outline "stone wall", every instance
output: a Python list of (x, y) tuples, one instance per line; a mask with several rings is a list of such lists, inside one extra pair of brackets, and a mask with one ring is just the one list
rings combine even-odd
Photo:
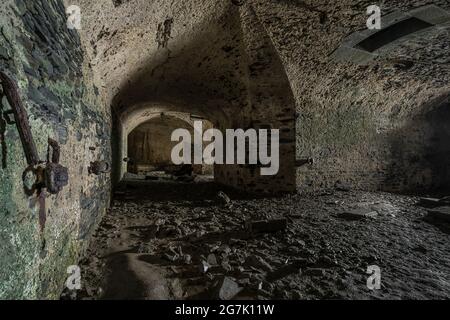
[[(29, 299), (40, 298), (58, 298), (65, 280), (68, 266), (76, 264), (90, 238), (90, 234), (108, 206), (110, 194), (110, 179), (106, 176), (88, 176), (88, 168), (91, 161), (100, 160), (110, 161), (110, 112), (105, 109), (90, 76), (89, 61), (85, 61), (78, 32), (67, 29), (65, 8), (61, 0), (3, 0), (0, 5), (0, 68), (16, 81), (29, 116), (30, 125), (41, 159), (45, 160), (47, 149), (47, 141), (49, 137), (57, 140), (61, 146), (61, 164), (69, 168), (69, 184), (58, 195), (47, 197), (46, 210), (47, 219), (44, 231), (40, 232), (39, 219), (39, 206), (35, 197), (27, 197), (23, 191), (22, 174), (27, 165), (16, 125), (6, 125), (2, 118), (1, 135), (2, 164), (0, 174), (0, 299), (21, 298)], [(4, 112), (10, 108), (4, 98), (1, 105)]]
[[(261, 176), (259, 167), (243, 165), (216, 165), (215, 176), (217, 182), (253, 192), (275, 193), (295, 190), (295, 105), (289, 82), (280, 59), (267, 33), (251, 8), (237, 6), (230, 1), (202, 1), (196, 0), (180, 2), (170, 6), (164, 1), (151, 2), (139, 0), (133, 0), (115, 8), (111, 4), (102, 6), (103, 12), (81, 0), (82, 9), (91, 13), (87, 20), (89, 36), (95, 44), (91, 49), (95, 61), (104, 60), (96, 66), (99, 74), (104, 75), (105, 87), (108, 96), (114, 96), (111, 100), (115, 113), (120, 117), (134, 108), (150, 108), (155, 105), (162, 105), (169, 111), (178, 111), (201, 116), (210, 121), (223, 132), (227, 129), (281, 129), (280, 172), (275, 176)], [(116, 18), (121, 15), (136, 17), (125, 24), (125, 20)], [(104, 21), (102, 27), (98, 21), (105, 15), (111, 18)], [(143, 9), (136, 13), (136, 6)], [(142, 21), (137, 26), (136, 21)]]
[(177, 142), (172, 142), (171, 139), (172, 132), (177, 129), (185, 129), (189, 131), (193, 140), (194, 130), (187, 122), (174, 118), (165, 116), (163, 117), (158, 117), (142, 124), (132, 131), (128, 136), (128, 157), (132, 159), (133, 163), (136, 165), (152, 166), (157, 168), (160, 167), (173, 165), (171, 158), (172, 149), (179, 143)]
[[(297, 174), (297, 184), (300, 191), (312, 191), (334, 186), (337, 181), (350, 184), (355, 188), (372, 190), (377, 189), (401, 192), (424, 192), (430, 189), (450, 187), (448, 147), (444, 141), (449, 131), (448, 116), (445, 110), (450, 90), (450, 50), (449, 37), (450, 27), (448, 23), (422, 31), (396, 41), (380, 49), (374, 59), (366, 63), (355, 61), (344, 62), (335, 58), (334, 54), (346, 40), (348, 36), (366, 30), (367, 8), (374, 1), (352, 0), (335, 1), (317, 0), (312, 1), (288, 0), (249, 0), (259, 19), (269, 34), (286, 70), (297, 103), (297, 158), (312, 157), (316, 160), (315, 165), (299, 168)], [(405, 13), (431, 4), (450, 11), (450, 3), (444, 0), (424, 1), (383, 1), (382, 15)]]
[[(194, 112), (225, 128), (272, 126), (282, 128), (285, 135), (283, 157), (288, 169), (270, 181), (262, 182), (263, 188), (255, 187), (254, 170), (237, 166), (217, 169), (217, 177), (222, 182), (256, 190), (273, 190), (280, 186), (295, 185), (302, 191), (313, 191), (334, 186), (336, 182), (346, 182), (360, 189), (378, 189), (403, 192), (420, 191), (445, 186), (446, 167), (429, 160), (442, 157), (430, 150), (442, 149), (440, 145), (435, 147), (429, 127), (423, 120), (435, 100), (439, 101), (449, 94), (448, 49), (448, 24), (418, 32), (381, 48), (374, 59), (361, 63), (356, 54), (351, 62), (335, 58), (350, 36), (366, 31), (367, 9), (374, 1), (364, 0), (348, 0), (333, 2), (322, 0), (253, 0), (242, 1), (194, 0), (180, 2), (133, 0), (118, 3), (77, 0), (85, 14), (83, 33), (96, 75), (111, 104), (119, 107), (117, 114), (141, 104), (156, 104), (173, 105), (185, 112)], [(449, 10), (448, 0), (393, 0), (383, 2), (381, 14), (396, 16), (431, 4)], [(293, 104), (296, 109), (296, 159), (314, 157), (315, 165), (298, 168), (296, 176), (292, 174), (293, 132)], [(407, 126), (416, 121), (424, 133), (408, 133)], [(399, 132), (403, 132), (409, 139), (399, 139)]]
[(261, 165), (236, 165), (216, 166), (216, 181), (249, 191), (258, 193), (273, 194), (295, 191), (295, 102), (285, 70), (269, 36), (251, 6), (244, 5), (238, 8), (242, 40), (240, 44), (243, 49), (240, 57), (241, 63), (245, 65), (244, 72), (246, 87), (240, 101), (240, 111), (231, 116), (231, 128), (239, 128), (246, 129), (250, 128), (267, 130), (278, 129), (280, 133), (279, 148), (279, 159), (280, 165), (278, 173), (272, 176), (262, 176), (260, 172)]
[[(110, 177), (88, 175), (90, 161), (101, 160), (111, 161), (111, 130), (115, 136), (115, 179), (119, 180), (123, 163), (121, 153), (126, 146), (123, 116), (136, 108), (144, 112), (161, 105), (164, 111), (198, 115), (209, 120), (219, 129), (281, 129), (280, 171), (277, 176), (261, 177), (256, 166), (216, 166), (216, 181), (251, 191), (275, 193), (279, 191), (314, 191), (335, 186), (336, 182), (348, 183), (358, 189), (415, 192), (450, 187), (449, 159), (450, 23), (446, 22), (391, 42), (373, 54), (346, 48), (352, 40), (362, 37), (366, 29), (366, 8), (374, 2), (367, 0), (250, 0), (244, 1), (202, 0), (176, 1), (154, 0), (105, 1), (73, 0), (82, 8), (83, 18), (81, 35), (67, 28), (63, 0), (3, 0), (0, 5), (0, 68), (16, 81), (30, 117), (29, 121), (41, 159), (45, 159), (48, 138), (55, 138), (61, 145), (61, 164), (69, 168), (70, 180), (62, 192), (47, 199), (45, 232), (40, 232), (37, 199), (23, 193), (22, 174), (27, 165), (16, 127), (0, 117), (0, 231), (0, 298), (56, 298), (64, 282), (67, 267), (77, 262), (90, 238), (90, 234), (108, 206), (110, 194)], [(449, 0), (393, 0), (383, 2), (381, 13), (398, 18), (430, 4), (450, 12)], [(315, 165), (299, 168), (295, 176), (294, 157), (301, 158), (314, 157)], [(422, 12), (423, 19), (441, 19)], [(111, 119), (111, 106), (116, 113), (114, 126)], [(2, 99), (2, 113), (10, 108)], [(344, 58), (345, 52), (356, 53)]]

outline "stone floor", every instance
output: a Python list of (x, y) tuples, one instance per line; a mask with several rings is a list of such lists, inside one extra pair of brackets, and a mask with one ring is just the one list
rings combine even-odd
[[(308, 196), (292, 195), (272, 199), (268, 198), (256, 199), (220, 187), (211, 182), (183, 183), (148, 181), (128, 181), (118, 190), (112, 208), (101, 224), (82, 264), (83, 290), (76, 293), (65, 292), (62, 298), (91, 299), (235, 299), (441, 299), (450, 297), (450, 232), (446, 225), (427, 220), (427, 210), (417, 205), (418, 198), (391, 194), (333, 190), (322, 194)], [(271, 233), (252, 233), (245, 229), (245, 222), (280, 218), (287, 219), (287, 229)], [(376, 264), (381, 270), (381, 289), (372, 291), (367, 288), (367, 267)], [(231, 200), (216, 195), (222, 190)]]

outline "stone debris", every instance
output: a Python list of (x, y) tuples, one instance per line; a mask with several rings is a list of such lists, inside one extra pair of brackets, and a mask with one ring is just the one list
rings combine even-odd
[(306, 275), (313, 277), (323, 277), (325, 275), (325, 271), (324, 269), (314, 268), (309, 268), (305, 270), (303, 274)]
[(201, 273), (205, 273), (209, 271), (208, 270), (212, 267), (211, 266), (208, 262), (202, 260), (201, 263), (200, 267), (200, 271)]
[(446, 196), (441, 198), (440, 197), (439, 202), (442, 204), (449, 205), (450, 203), (450, 196)]
[(230, 300), (234, 298), (235, 296), (241, 292), (243, 288), (240, 287), (239, 284), (235, 282), (232, 278), (228, 277), (223, 277), (218, 283), (215, 288), (214, 291), (214, 296), (216, 299), (225, 300)]
[(178, 255), (175, 255), (166, 253), (165, 255), (164, 253), (164, 258), (168, 260), (169, 261), (174, 262), (178, 260)]
[(440, 199), (436, 198), (429, 198), (423, 197), (419, 199), (418, 205), (425, 207), (432, 207), (430, 208), (441, 206)]
[(185, 254), (183, 257), (184, 263), (187, 264), (191, 264), (192, 262), (192, 256), (188, 254)]
[(221, 266), (225, 272), (231, 272), (233, 269), (229, 263), (230, 262), (224, 261), (221, 264)]
[[(412, 257), (423, 270), (427, 268), (429, 259), (417, 259), (418, 255), (428, 254), (421, 239), (438, 230), (423, 222), (423, 209), (416, 207), (417, 198), (379, 193), (366, 193), (351, 191), (347, 193), (334, 193), (314, 198), (307, 198), (296, 195), (275, 199), (237, 200), (239, 196), (227, 191), (234, 199), (232, 209), (217, 201), (218, 190), (212, 189), (209, 184), (192, 185), (180, 184), (175, 188), (173, 182), (166, 186), (160, 182), (146, 182), (155, 187), (141, 191), (153, 199), (136, 202), (129, 200), (114, 201), (112, 211), (98, 229), (94, 242), (95, 250), (88, 253), (90, 258), (81, 268), (87, 272), (85, 280), (90, 293), (81, 293), (77, 299), (82, 299), (83, 295), (98, 296), (96, 288), (100, 285), (109, 293), (108, 283), (98, 280), (103, 275), (102, 268), (112, 268), (106, 258), (112, 245), (120, 252), (135, 251), (145, 263), (168, 270), (167, 278), (175, 281), (182, 288), (171, 292), (182, 291), (174, 299), (288, 299), (345, 298), (368, 294), (360, 278), (371, 264), (387, 265), (382, 261), (393, 260), (392, 264), (404, 267), (404, 243), (411, 247)], [(385, 270), (408, 284), (408, 291), (411, 297), (423, 297), (418, 293), (424, 284), (393, 269)], [(378, 219), (363, 226), (352, 222), (373, 217), (386, 217), (395, 212), (396, 219)], [(443, 297), (450, 288), (435, 286), (436, 297)], [(444, 232), (437, 245), (442, 250), (448, 236)], [(414, 235), (421, 234), (420, 238), (408, 236), (410, 227), (414, 225)], [(433, 268), (442, 272), (446, 269), (444, 265), (432, 264)], [(332, 219), (339, 216), (346, 211), (350, 219)], [(139, 193), (139, 189), (132, 189), (123, 195)], [(388, 290), (386, 294), (397, 298), (396, 292)], [(383, 246), (378, 250), (374, 250), (372, 242)], [(424, 275), (425, 279), (431, 283), (437, 279)], [(295, 215), (295, 219), (286, 219), (282, 216)], [(191, 195), (179, 199), (179, 194)], [(161, 196), (165, 197), (165, 201), (158, 201)], [(118, 233), (123, 238), (115, 238)], [(385, 285), (389, 289), (389, 279)], [(354, 245), (349, 245), (350, 238)]]
[(218, 265), (217, 259), (215, 255), (213, 254), (209, 254), (211, 255), (208, 255), (207, 259), (207, 263), (212, 266), (214, 266)]
[(358, 220), (370, 218), (375, 218), (379, 215), (378, 214), (377, 212), (370, 208), (355, 208), (357, 209), (352, 209), (344, 212), (340, 215), (344, 218), (350, 220)]
[(273, 232), (282, 231), (286, 229), (287, 227), (287, 219), (281, 219), (264, 220), (256, 221), (247, 221), (245, 225), (246, 229), (250, 232), (255, 233), (269, 233)]
[(256, 255), (250, 255), (246, 260), (244, 264), (244, 266), (256, 268), (254, 269), (260, 269), (266, 272), (272, 272), (273, 270), (272, 266), (268, 263), (261, 257)]
[(228, 195), (227, 195), (222, 191), (220, 191), (217, 195), (218, 202), (225, 206), (229, 206), (231, 204), (231, 200)]
[(335, 184), (335, 189), (338, 191), (349, 192), (351, 189), (351, 185), (348, 183), (340, 181), (337, 181)]
[(279, 269), (268, 274), (267, 280), (273, 282), (291, 275), (297, 273), (301, 272), (301, 269), (298, 263), (293, 263), (288, 265), (287, 265), (280, 268)]
[(429, 208), (433, 208), (443, 206), (449, 206), (450, 204), (450, 196), (445, 196), (447, 197), (437, 198), (431, 198), (423, 197), (419, 199), (418, 205)]
[(430, 218), (446, 222), (450, 222), (450, 207), (441, 207), (437, 208), (428, 210), (428, 214)]

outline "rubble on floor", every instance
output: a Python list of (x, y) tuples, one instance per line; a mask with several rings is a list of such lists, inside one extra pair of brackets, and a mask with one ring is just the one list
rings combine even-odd
[(445, 221), (450, 223), (450, 207), (441, 207), (437, 208), (428, 210), (429, 216), (432, 218)]
[(436, 225), (441, 231), (445, 232), (450, 233), (450, 196), (446, 196), (441, 198), (430, 198), (425, 197), (421, 198), (417, 203), (418, 205), (428, 209), (428, 214), (425, 218), (425, 220), (432, 224)]
[[(446, 299), (450, 294), (450, 258), (448, 254), (449, 234), (424, 221), (427, 210), (416, 206), (418, 198), (391, 194), (350, 191), (333, 191), (319, 195), (288, 195), (281, 198), (254, 199), (210, 183), (179, 184), (172, 182), (136, 181), (117, 191), (112, 208), (101, 224), (82, 264), (84, 291), (78, 295), (79, 300), (105, 298), (105, 292), (111, 292), (108, 275), (119, 273), (117, 269), (129, 271), (136, 286), (151, 286), (147, 280), (141, 279), (146, 265), (160, 270), (161, 278), (157, 283), (164, 282), (168, 289), (155, 291), (167, 293), (169, 299), (378, 299), (432, 299)], [(382, 271), (382, 289), (373, 291), (367, 288), (367, 267), (376, 264)], [(142, 299), (156, 298), (148, 294), (156, 290), (142, 289)], [(341, 219), (344, 211), (359, 219)], [(121, 256), (125, 264), (116, 263)]]
[(419, 199), (421, 200), (417, 203), (425, 207), (429, 207), (433, 208), (434, 207), (445, 206), (449, 206), (450, 204), (450, 197), (436, 198), (431, 198), (424, 197)]
[(287, 227), (287, 219), (283, 218), (279, 219), (266, 220), (256, 221), (247, 221), (245, 225), (246, 228), (249, 232), (254, 233), (264, 233), (275, 232), (285, 230)]
[(353, 220), (351, 219), (358, 220), (368, 218), (376, 218), (378, 214), (377, 212), (370, 208), (356, 208), (358, 209), (353, 209), (343, 212), (341, 216), (347, 219)]

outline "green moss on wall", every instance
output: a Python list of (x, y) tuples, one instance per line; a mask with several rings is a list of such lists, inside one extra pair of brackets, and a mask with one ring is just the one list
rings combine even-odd
[[(48, 197), (46, 201), (47, 222), (43, 233), (40, 229), (38, 216), (39, 206), (36, 197), (28, 197), (23, 193), (22, 174), (27, 165), (16, 126), (7, 124), (3, 129), (4, 141), (1, 145), (0, 188), (0, 299), (57, 299), (65, 283), (67, 267), (77, 263), (89, 238), (80, 239), (79, 234), (84, 225), (96, 225), (108, 206), (110, 185), (109, 178), (88, 177), (87, 166), (99, 156), (88, 149), (92, 146), (101, 146), (104, 159), (109, 161), (110, 153), (110, 117), (93, 90), (86, 90), (94, 86), (84, 71), (86, 67), (78, 34), (66, 27), (65, 9), (62, 0), (4, 0), (0, 13), (0, 68), (11, 76), (17, 83), (27, 111), (31, 128), (40, 157), (46, 159), (48, 137), (56, 139), (61, 144), (61, 163), (69, 169), (69, 185), (59, 194)], [(81, 193), (94, 204), (94, 211), (84, 206), (80, 200)], [(10, 107), (3, 101), (2, 108), (6, 111)]]

